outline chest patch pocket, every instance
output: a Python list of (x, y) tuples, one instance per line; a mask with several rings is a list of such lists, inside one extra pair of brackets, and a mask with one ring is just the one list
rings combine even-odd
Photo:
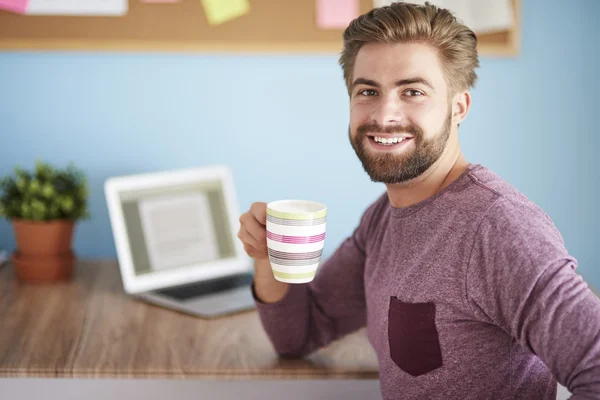
[(436, 309), (434, 303), (406, 303), (393, 296), (390, 299), (388, 319), (388, 337), (391, 357), (397, 366), (405, 372), (416, 377), (442, 367), (443, 363), (438, 333), (435, 322)]

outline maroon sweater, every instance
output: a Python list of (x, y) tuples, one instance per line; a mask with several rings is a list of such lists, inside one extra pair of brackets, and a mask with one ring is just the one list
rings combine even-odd
[(422, 202), (405, 208), (392, 208), (385, 194), (367, 209), (355, 231), (319, 269), (314, 281), (308, 284), (291, 285), (287, 295), (277, 304), (263, 304), (255, 297), (263, 325), (278, 353), (287, 356), (304, 356), (340, 337), (366, 325), (369, 339), (378, 356), (382, 396), (389, 399), (556, 399), (557, 381), (574, 393), (573, 399), (600, 399), (600, 301), (575, 271), (577, 261), (567, 252), (560, 234), (546, 214), (517, 190), (482, 165), (471, 165), (467, 171), (443, 190)]

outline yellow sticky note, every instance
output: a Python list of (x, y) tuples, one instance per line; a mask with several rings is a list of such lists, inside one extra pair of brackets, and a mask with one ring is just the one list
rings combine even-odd
[(249, 0), (201, 0), (205, 11), (206, 16), (210, 24), (217, 25), (242, 16), (248, 13), (250, 9)]

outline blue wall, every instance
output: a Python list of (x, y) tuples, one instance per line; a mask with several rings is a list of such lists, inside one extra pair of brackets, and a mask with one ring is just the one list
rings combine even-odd
[[(102, 189), (103, 182), (108, 176), (227, 162), (233, 169), (241, 208), (245, 210), (253, 201), (286, 198), (307, 198), (325, 202), (330, 209), (326, 254), (330, 254), (355, 225), (363, 209), (384, 190), (384, 186), (370, 183), (347, 140), (348, 109), (347, 98), (336, 56), (276, 55), (237, 56), (77, 53), (19, 53), (0, 53), (0, 176), (10, 172), (15, 163), (30, 167), (38, 157), (63, 166), (71, 159), (86, 170), (91, 180), (91, 211), (94, 219), (78, 224), (75, 242), (76, 253), (88, 257), (116, 257)], [(563, 235), (569, 250), (580, 262), (579, 272), (594, 286), (600, 287), (599, 212), (596, 203), (600, 186), (600, 174), (592, 161), (599, 146), (595, 100), (600, 87), (597, 77), (600, 61), (594, 42), (600, 40), (600, 27), (593, 17), (600, 14), (600, 0), (523, 0), (524, 17), (522, 52), (518, 58), (482, 58), (479, 86), (473, 92), (474, 104), (460, 132), (463, 149), (469, 161), (486, 164), (548, 212)], [(4, 220), (0, 222), (0, 248), (13, 249), (14, 241), (10, 226)]]

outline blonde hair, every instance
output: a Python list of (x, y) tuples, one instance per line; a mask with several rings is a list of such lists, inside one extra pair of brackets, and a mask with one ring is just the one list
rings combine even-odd
[(438, 50), (438, 55), (443, 66), (447, 83), (451, 92), (473, 88), (477, 79), (475, 68), (479, 67), (477, 47), (477, 37), (473, 31), (458, 21), (450, 11), (435, 6), (427, 2), (423, 5), (419, 5), (401, 2), (395, 2), (390, 5), (373, 9), (352, 21), (343, 34), (344, 43), (339, 62), (343, 70), (344, 77), (349, 93), (351, 88), (352, 74), (357, 54), (364, 44), (374, 42), (393, 44), (415, 42), (429, 44)]

